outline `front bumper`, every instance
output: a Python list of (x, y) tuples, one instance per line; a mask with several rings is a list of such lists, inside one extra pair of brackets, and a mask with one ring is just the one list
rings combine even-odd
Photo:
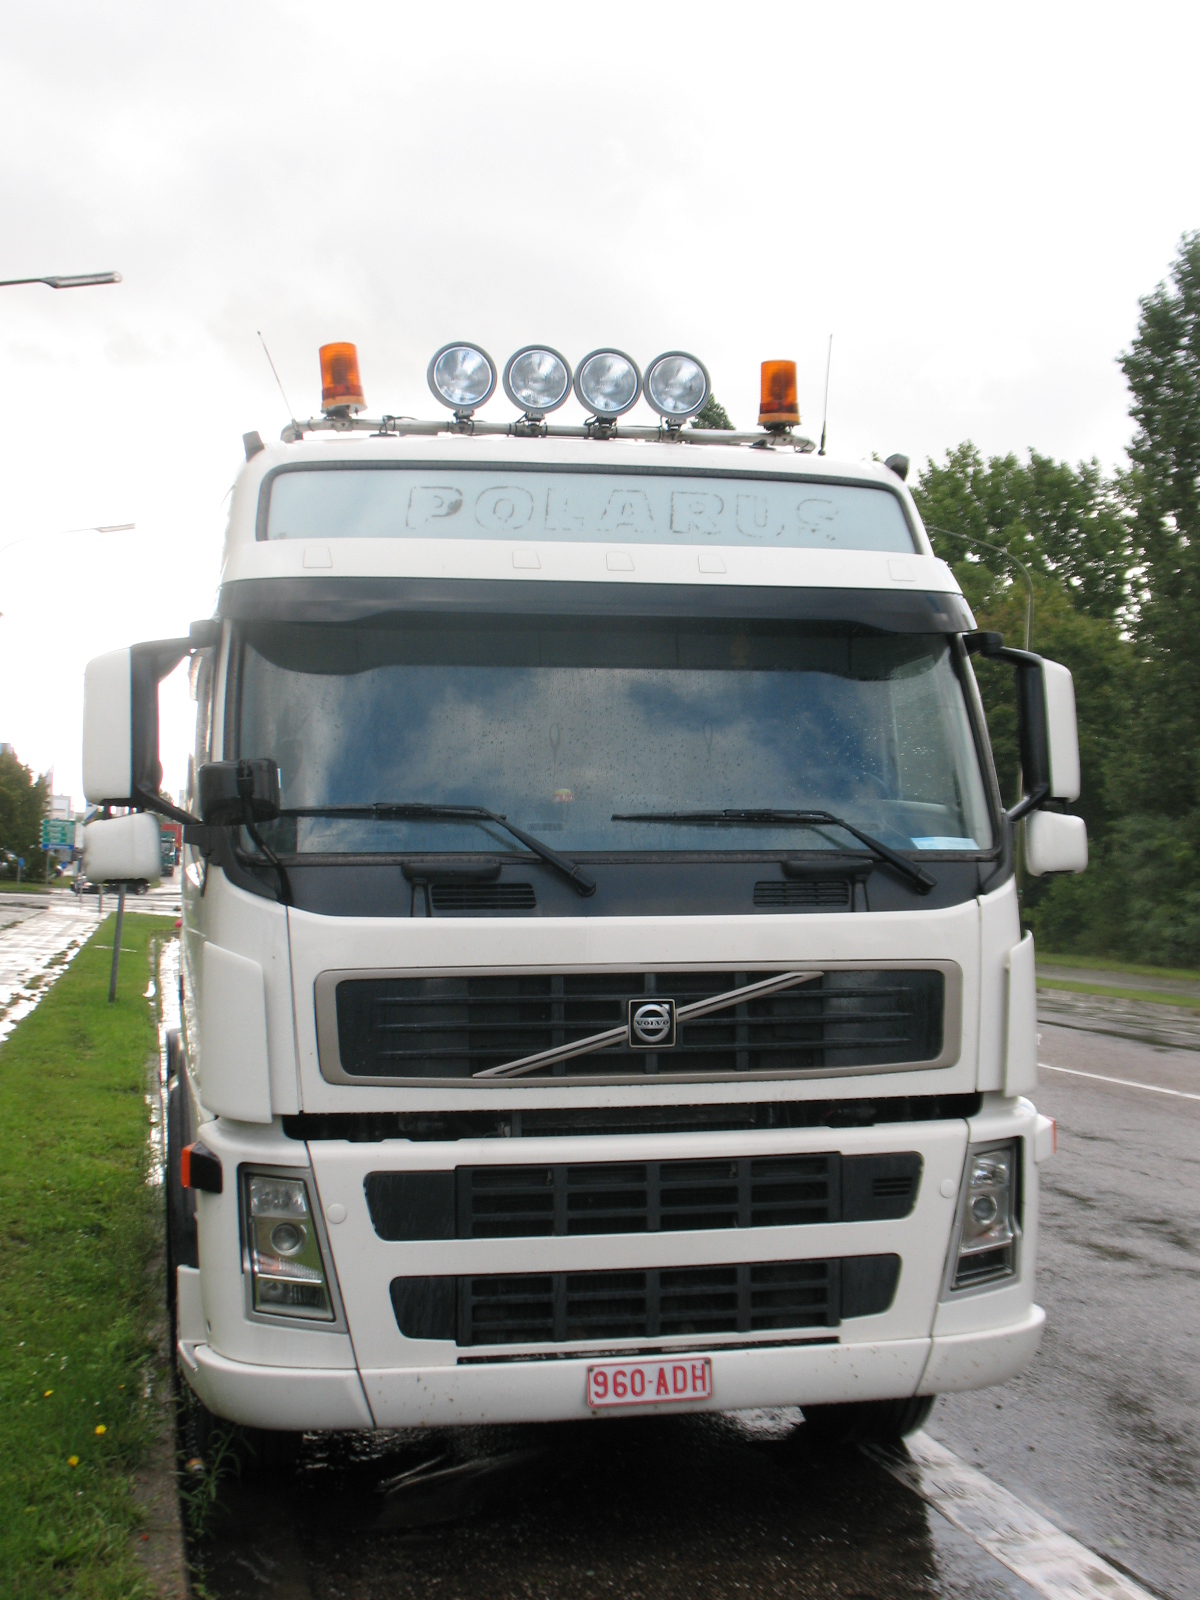
[[(190, 1383), (213, 1412), (250, 1425), (303, 1430), (572, 1419), (586, 1416), (586, 1366), (650, 1352), (650, 1340), (591, 1339), (564, 1345), (482, 1346), (402, 1334), (387, 1288), (398, 1275), (634, 1270), (736, 1262), (786, 1261), (894, 1253), (902, 1263), (893, 1303), (877, 1315), (850, 1315), (838, 1325), (746, 1335), (675, 1334), (652, 1342), (663, 1357), (707, 1356), (713, 1363), (714, 1394), (698, 1410), (904, 1398), (995, 1385), (1018, 1373), (1037, 1350), (1045, 1314), (1032, 1302), (1037, 1223), (1037, 1167), (1052, 1129), (1029, 1102), (994, 1098), (967, 1122), (888, 1124), (836, 1132), (819, 1128), (754, 1135), (756, 1155), (839, 1147), (844, 1154), (905, 1149), (920, 1151), (924, 1174), (912, 1213), (892, 1221), (842, 1222), (667, 1233), (389, 1242), (375, 1233), (364, 1198), (364, 1175), (382, 1167), (441, 1169), (462, 1161), (566, 1160), (659, 1159), (741, 1153), (751, 1141), (739, 1134), (598, 1139), (460, 1141), (455, 1144), (295, 1142), (281, 1132), (207, 1123), (205, 1135), (232, 1176), (241, 1163), (298, 1166), (309, 1154), (314, 1197), (333, 1224), (326, 1232), (341, 1310), (335, 1323), (307, 1325), (251, 1314), (240, 1256), (236, 1182), (220, 1195), (200, 1195), (200, 1272), (179, 1269), (180, 1356)], [(943, 1289), (954, 1215), (967, 1145), (1010, 1138), (1023, 1141), (1023, 1225), (1016, 1276), (1001, 1284), (953, 1295)]]
[[(247, 1425), (283, 1429), (355, 1429), (578, 1420), (592, 1415), (586, 1404), (586, 1359), (484, 1362), (446, 1366), (355, 1371), (273, 1367), (229, 1360), (206, 1344), (180, 1340), (180, 1356), (188, 1381), (211, 1411)], [(932, 1395), (999, 1383), (1015, 1375), (1033, 1358), (1040, 1342), (1046, 1314), (1034, 1305), (1018, 1324), (969, 1334), (854, 1344), (817, 1344), (705, 1350), (713, 1365), (713, 1397), (689, 1406), (636, 1407), (636, 1411), (693, 1409), (721, 1411)]]

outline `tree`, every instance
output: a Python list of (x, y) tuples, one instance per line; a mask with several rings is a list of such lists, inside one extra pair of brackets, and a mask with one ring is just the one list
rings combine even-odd
[(1137, 600), (1134, 578), (1138, 557), (1131, 520), (1122, 501), (1120, 479), (1104, 477), (1096, 460), (1073, 467), (1030, 450), (1028, 464), (1011, 454), (986, 461), (969, 441), (948, 452), (942, 466), (928, 461), (914, 492), (936, 550), (955, 568), (964, 587), (984, 606), (997, 598), (996, 584), (1005, 590), (1013, 581), (1014, 569), (999, 557), (970, 543), (970, 539), (986, 541), (1010, 552), (1032, 572), (1061, 585), (1079, 609), (1108, 619), (1126, 615)]
[(47, 814), (49, 803), (48, 783), (45, 776), (36, 777), (31, 770), (20, 762), (10, 746), (0, 750), (0, 859), (7, 860), (7, 854), (26, 859), (23, 876), (36, 877), (44, 872), (45, 859), (40, 849), (41, 820)]
[(729, 417), (725, 409), (711, 394), (704, 406), (692, 420), (692, 426), (702, 428), (726, 431), (735, 431), (735, 426)]
[(1171, 755), (1156, 762), (1153, 807), (1173, 817), (1184, 817), (1200, 803), (1200, 411), (1200, 232), (1183, 237), (1168, 279), (1142, 300), (1138, 334), (1120, 361), (1132, 394), (1131, 413), (1137, 429), (1128, 451), (1132, 465), (1125, 487), (1142, 563), (1146, 597), (1137, 617), (1137, 635), (1147, 654), (1151, 678), (1150, 715), (1157, 750)]

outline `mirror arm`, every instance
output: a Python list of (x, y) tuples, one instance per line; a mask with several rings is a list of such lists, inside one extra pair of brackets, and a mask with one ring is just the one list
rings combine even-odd
[(1049, 784), (1041, 784), (1036, 787), (1006, 813), (1010, 822), (1016, 822), (1032, 811), (1039, 808), (1049, 798)]
[(175, 806), (158, 795), (149, 793), (142, 789), (135, 787), (131, 799), (135, 807), (161, 815), (185, 825), (201, 823), (201, 818)]

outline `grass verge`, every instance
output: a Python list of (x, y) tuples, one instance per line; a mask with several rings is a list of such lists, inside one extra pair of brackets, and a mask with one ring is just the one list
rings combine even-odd
[(1038, 976), (1038, 988), (1045, 991), (1064, 992), (1124, 1000), (1196, 1011), (1200, 1009), (1200, 996), (1152, 989), (1122, 987), (1054, 978), (1050, 979)]
[(1039, 948), (1037, 955), (1038, 962), (1048, 965), (1081, 970), (1121, 972), (1154, 978), (1200, 982), (1200, 970), (1188, 969), (1173, 969), (1139, 964), (1115, 959), (1086, 957), (1053, 953)]
[(137, 1523), (131, 1476), (160, 1425), (151, 1396), (155, 1322), (160, 1318), (156, 1261), (158, 1192), (145, 1184), (148, 1156), (145, 1067), (157, 1044), (155, 1013), (145, 994), (151, 973), (151, 942), (172, 932), (174, 919), (139, 916), (125, 919), (117, 1002), (107, 1004), (111, 953), (96, 948), (114, 933), (110, 916), (47, 996), (0, 1047), (0, 1574), (12, 1600), (70, 1595), (85, 1600), (128, 1600), (150, 1592), (133, 1557), (131, 1535)]

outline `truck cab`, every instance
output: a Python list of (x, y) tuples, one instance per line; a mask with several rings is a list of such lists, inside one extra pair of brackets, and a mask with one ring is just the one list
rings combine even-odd
[[(198, 715), (182, 850), (181, 1036), (173, 1043), (168, 1188), (176, 1340), (181, 1371), (211, 1413), (255, 1428), (288, 1431), (568, 1419), (651, 1408), (802, 1407), (810, 1417), (888, 1437), (916, 1425), (936, 1394), (1004, 1381), (1031, 1360), (1045, 1319), (1034, 1298), (1039, 1164), (1053, 1149), (1053, 1127), (1029, 1101), (1037, 1076), (1034, 952), (1018, 916), (1015, 835), (1023, 816), (1029, 870), (1079, 870), (1087, 861), (1082, 822), (1064, 812), (1079, 786), (1070, 674), (978, 630), (951, 570), (934, 555), (910, 491), (889, 466), (818, 457), (787, 421), (750, 436), (605, 421), (555, 429), (538, 412), (489, 428), (462, 405), (442, 424), (366, 419), (338, 403), (270, 446), (249, 435), (226, 532), (217, 614), (182, 639), (116, 652), (89, 667), (84, 783), (110, 813), (92, 828), (134, 830), (154, 810), (158, 677), (188, 654)], [(1025, 799), (1005, 811), (970, 658), (979, 651), (1011, 660), (1018, 680)]]

